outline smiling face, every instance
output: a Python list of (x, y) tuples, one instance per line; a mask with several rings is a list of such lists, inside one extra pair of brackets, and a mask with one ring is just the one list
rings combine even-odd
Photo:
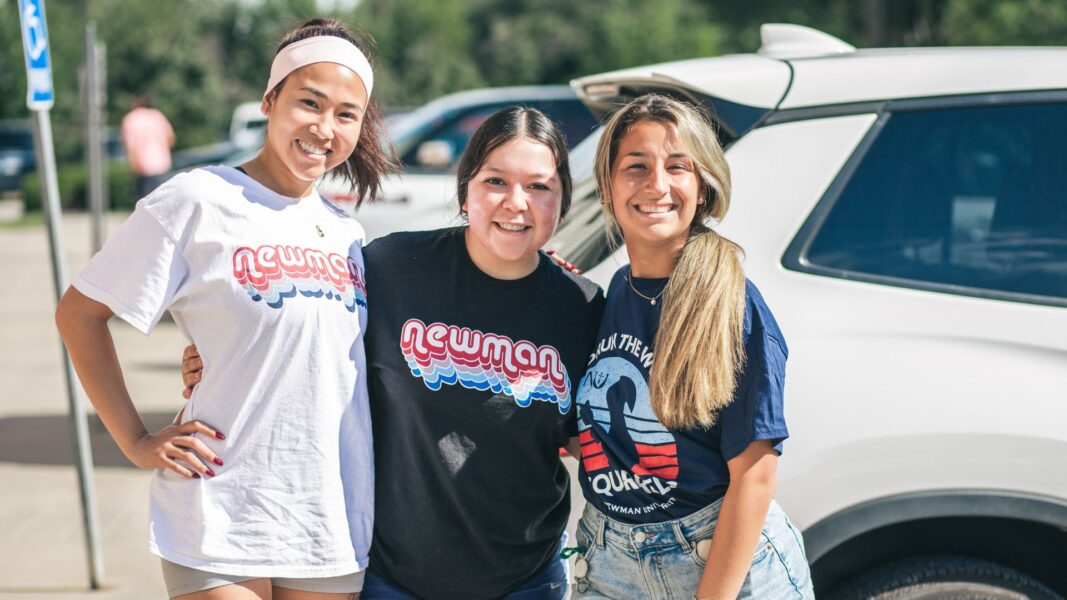
[(546, 144), (523, 137), (518, 137), (492, 150), (468, 183), (467, 196), (462, 208), (467, 214), (469, 224), (466, 234), (468, 252), (477, 266), (489, 275), (501, 279), (517, 279), (529, 274), (536, 268), (539, 260), (538, 252), (553, 234), (559, 222), (562, 196), (561, 184), (552, 150)]
[(699, 204), (704, 203), (703, 188), (693, 157), (680, 139), (676, 126), (672, 123), (655, 120), (646, 120), (635, 123), (619, 141), (617, 154), (611, 169), (611, 209), (628, 247), (672, 248), (684, 245)]
[(368, 103), (368, 95), (362, 80), (349, 68), (333, 63), (315, 63), (296, 70), (287, 77), (278, 93), (264, 103), (264, 111), (268, 117), (267, 135), (261, 157), (277, 187), (290, 196), (304, 196), (310, 191), (316, 179), (348, 158), (356, 147), (361, 131), (363, 115)]

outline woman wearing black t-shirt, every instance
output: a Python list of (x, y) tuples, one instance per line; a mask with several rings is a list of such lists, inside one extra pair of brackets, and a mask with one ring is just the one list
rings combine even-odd
[[(370, 566), (363, 590), (363, 599), (393, 598), (553, 600), (566, 597), (566, 573), (558, 551), (569, 513), (569, 477), (557, 451), (577, 435), (573, 393), (583, 374), (603, 308), (603, 297), (597, 285), (563, 270), (541, 251), (570, 205), (571, 184), (565, 140), (556, 126), (538, 110), (515, 106), (492, 115), (475, 133), (458, 166), (458, 205), (468, 225), (439, 231), (397, 233), (370, 243), (365, 250), (368, 322), (365, 340), (375, 456), (375, 523)], [(187, 351), (186, 384), (194, 383), (198, 360)]]

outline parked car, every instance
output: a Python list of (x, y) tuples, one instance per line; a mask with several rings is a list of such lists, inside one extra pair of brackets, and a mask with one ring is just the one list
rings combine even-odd
[(244, 148), (257, 147), (261, 145), (267, 121), (266, 117), (261, 111), (262, 101), (240, 103), (232, 112), (229, 133), (229, 141), (236, 146)]
[(16, 122), (5, 122), (0, 124), (0, 192), (20, 189), (22, 177), (35, 169), (36, 161), (32, 132), (28, 124)]
[[(802, 26), (764, 25), (759, 53), (660, 64), (580, 78), (571, 86), (598, 116), (642, 93), (657, 91), (702, 105), (713, 115), (733, 172), (731, 212), (716, 229), (745, 247), (744, 267), (772, 307), (790, 345), (786, 409), (791, 431), (779, 469), (779, 500), (803, 533), (819, 598), (1061, 598), (1067, 589), (1067, 242), (1067, 48), (856, 49), (840, 40)], [(625, 250), (608, 247), (588, 161), (573, 166), (577, 183), (571, 215), (550, 244), (603, 286), (625, 261)]]
[[(431, 229), (456, 224), (458, 208), (454, 205), (456, 164), (474, 131), (491, 115), (502, 108), (518, 104), (538, 108), (559, 123), (571, 146), (582, 140), (599, 123), (569, 87), (563, 86), (528, 86), (474, 90), (447, 95), (390, 122), (388, 132), (402, 162), (404, 174), (386, 179), (383, 185), (383, 200), (373, 205), (364, 205), (357, 215), (370, 240), (397, 230)], [(318, 187), (326, 198), (342, 203), (352, 203), (354, 193), (343, 181), (327, 178)]]

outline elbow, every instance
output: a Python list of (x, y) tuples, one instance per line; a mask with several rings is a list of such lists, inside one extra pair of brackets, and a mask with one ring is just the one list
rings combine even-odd
[(769, 502), (776, 494), (777, 484), (776, 469), (756, 469), (748, 473), (737, 482), (738, 490), (749, 498), (754, 498), (765, 499)]

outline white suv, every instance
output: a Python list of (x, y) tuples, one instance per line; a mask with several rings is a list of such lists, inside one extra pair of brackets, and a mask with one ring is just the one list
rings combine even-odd
[[(1056, 598), (1067, 594), (1067, 48), (969, 48), (858, 50), (823, 33), (797, 26), (768, 25), (760, 53), (666, 63), (577, 79), (571, 87), (599, 115), (642, 93), (654, 91), (698, 102), (714, 114), (733, 171), (732, 209), (718, 230), (746, 248), (746, 273), (761, 288), (788, 339), (787, 414), (792, 434), (780, 464), (779, 500), (804, 533), (817, 591), (822, 598)], [(607, 247), (589, 169), (596, 134), (575, 151), (576, 196), (571, 215), (551, 245), (603, 286), (626, 258)]]

